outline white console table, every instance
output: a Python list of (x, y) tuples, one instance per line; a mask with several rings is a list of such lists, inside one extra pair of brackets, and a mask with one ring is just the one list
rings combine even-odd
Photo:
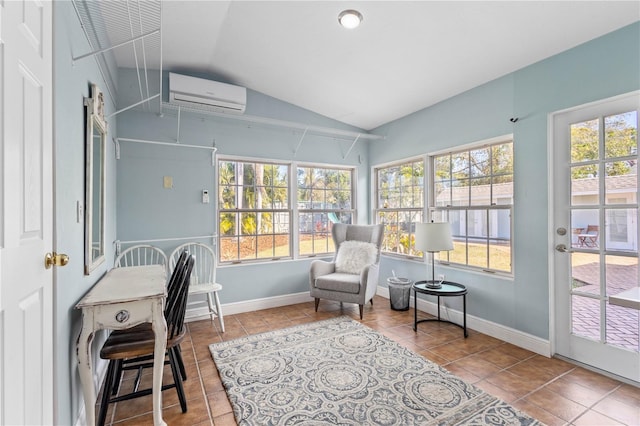
[(164, 307), (166, 296), (166, 272), (164, 267), (159, 265), (114, 268), (98, 281), (78, 303), (75, 308), (82, 310), (82, 327), (77, 343), (77, 355), (86, 411), (86, 421), (88, 425), (95, 425), (95, 411), (96, 393), (93, 377), (92, 343), (95, 331), (102, 329), (125, 329), (147, 322), (151, 322), (155, 335), (153, 375), (153, 419), (156, 426), (165, 425), (162, 416), (161, 390), (166, 344), (167, 328), (164, 316)]

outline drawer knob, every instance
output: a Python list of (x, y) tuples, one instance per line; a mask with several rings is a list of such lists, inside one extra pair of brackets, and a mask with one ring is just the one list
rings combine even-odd
[(116, 321), (117, 321), (120, 323), (126, 322), (129, 319), (130, 315), (128, 311), (126, 310), (120, 310), (115, 316)]

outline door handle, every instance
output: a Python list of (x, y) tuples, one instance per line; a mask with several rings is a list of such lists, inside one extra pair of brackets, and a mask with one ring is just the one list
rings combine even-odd
[(64, 266), (68, 264), (69, 260), (69, 256), (65, 254), (58, 254), (54, 252), (50, 253), (46, 253), (44, 263), (46, 269), (50, 269), (53, 266)]
[(559, 252), (564, 252), (562, 253), (569, 252), (565, 244), (559, 244), (555, 246), (555, 249)]

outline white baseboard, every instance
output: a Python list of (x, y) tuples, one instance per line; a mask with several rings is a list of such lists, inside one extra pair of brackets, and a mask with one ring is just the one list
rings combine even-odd
[[(313, 300), (308, 291), (307, 292), (297, 293), (286, 295), (270, 297), (226, 304), (221, 305), (223, 315), (230, 315), (278, 307), (291, 305), (308, 302)], [(185, 320), (187, 322), (209, 318), (208, 308), (205, 306), (187, 310)]]
[[(551, 346), (549, 341), (490, 321), (467, 314), (467, 327), (471, 329), (512, 344), (531, 351), (543, 356), (551, 357)], [(459, 324), (463, 324), (463, 313), (441, 305), (441, 317)], [(432, 315), (437, 316), (437, 304), (420, 298), (418, 300), (418, 309)], [(382, 297), (389, 298), (389, 292), (387, 287), (378, 286), (377, 294)], [(410, 301), (410, 306), (416, 306), (412, 295)]]
[[(551, 346), (549, 341), (511, 328), (467, 314), (467, 327), (474, 330), (515, 345), (547, 357), (551, 356)], [(229, 315), (308, 302), (312, 300), (308, 292), (303, 292), (286, 295), (264, 298), (226, 304), (222, 305), (223, 315)], [(441, 316), (459, 324), (463, 324), (462, 312), (445, 307), (441, 305)], [(208, 318), (208, 311), (206, 307), (188, 310), (186, 321), (193, 321)], [(437, 304), (418, 298), (418, 309), (432, 315), (437, 315)], [(389, 292), (387, 287), (378, 286), (377, 295), (389, 299)], [(414, 307), (414, 301), (412, 296), (409, 304)]]

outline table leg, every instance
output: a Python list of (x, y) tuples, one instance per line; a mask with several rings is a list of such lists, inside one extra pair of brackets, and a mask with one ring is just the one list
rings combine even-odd
[(414, 332), (417, 332), (417, 292), (414, 288), (414, 328), (413, 326)]
[(154, 332), (155, 339), (153, 369), (153, 386), (152, 390), (153, 406), (153, 417), (155, 426), (167, 426), (162, 417), (162, 384), (164, 363), (166, 347), (167, 331), (166, 321), (164, 317), (163, 301), (158, 301), (153, 307), (153, 313), (152, 328)]
[(464, 336), (465, 338), (468, 337), (467, 328), (466, 308), (466, 294), (464, 294), (463, 297), (463, 322), (464, 326), (463, 328), (464, 332)]
[(85, 412), (86, 424), (91, 426), (95, 425), (95, 406), (96, 398), (95, 385), (93, 380), (92, 367), (92, 356), (91, 351), (94, 335), (94, 331), (86, 322), (83, 317), (82, 324), (82, 328), (76, 345), (79, 373), (83, 391), (83, 395), (85, 406)]

